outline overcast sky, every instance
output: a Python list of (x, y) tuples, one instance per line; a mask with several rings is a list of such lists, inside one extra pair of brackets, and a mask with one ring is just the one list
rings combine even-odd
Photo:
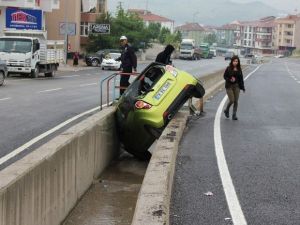
[[(298, 12), (300, 12), (300, 0), (230, 0), (240, 3), (242, 3), (260, 1), (271, 6), (275, 8), (284, 10), (290, 12), (294, 12), (295, 9), (298, 9)], [(146, 8), (146, 4), (147, 0), (139, 0), (138, 3), (136, 1), (132, 0), (109, 0), (108, 2), (109, 8), (111, 11), (115, 11), (116, 6), (118, 2), (122, 2), (124, 6), (125, 9), (130, 8)], [(148, 6), (150, 10), (156, 10), (151, 7), (151, 0), (148, 0)], [(170, 1), (168, 2), (165, 0), (161, 0), (164, 4), (168, 4), (172, 3), (172, 0), (168, 0)], [(210, 2), (216, 1), (220, 1), (218, 0), (210, 0)], [(173, 5), (169, 5), (170, 8)]]
[(176, 26), (189, 22), (197, 22), (201, 24), (212, 25), (222, 25), (237, 20), (243, 21), (256, 20), (268, 16), (282, 16), (296, 11), (294, 11), (298, 6), (298, 11), (300, 14), (300, 0), (187, 0), (114, 0), (109, 0), (108, 3), (110, 12), (114, 13), (120, 1), (125, 10), (129, 8), (146, 9), (146, 8), (155, 14), (161, 15), (167, 18), (174, 20)]
[[(296, 9), (298, 9), (298, 12), (300, 12), (300, 0), (260, 0), (260, 1), (273, 7), (278, 9), (282, 9), (287, 11), (292, 12)], [(231, 0), (233, 1), (241, 3), (250, 2), (254, 2), (254, 0)]]

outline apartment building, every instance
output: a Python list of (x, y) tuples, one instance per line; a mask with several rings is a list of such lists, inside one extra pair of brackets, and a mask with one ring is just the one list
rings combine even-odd
[(290, 53), (295, 49), (300, 49), (300, 15), (289, 15), (289, 16), (282, 18), (276, 19), (275, 24), (273, 31), (273, 47), (276, 52), (283, 52)]
[(29, 30), (33, 33), (42, 33), (46, 38), (47, 34), (45, 24), (45, 12), (50, 12), (55, 9), (58, 9), (60, 4), (59, 0), (8, 0), (10, 1), (4, 0), (0, 0), (0, 36), (4, 35), (4, 34), (8, 35), (12, 35), (20, 33), (20, 30)]
[(65, 36), (65, 32), (67, 29), (68, 39), (68, 52), (85, 52), (85, 47), (88, 41), (88, 37), (90, 30), (90, 25), (95, 23), (97, 18), (102, 14), (107, 12), (107, 0), (60, 0), (60, 6), (59, 10), (53, 10), (53, 12), (46, 14), (46, 28), (48, 32), (48, 38), (52, 40), (63, 40)]
[(218, 28), (217, 29), (216, 36), (217, 34), (217, 43), (219, 47), (225, 47), (229, 48), (233, 47), (236, 42), (236, 37), (235, 33), (236, 29), (236, 25), (234, 24), (226, 24)]
[(196, 43), (196, 45), (200, 45), (200, 43), (204, 42), (204, 39), (207, 34), (207, 30), (199, 24), (197, 23), (186, 23), (185, 25), (179, 26), (175, 28), (175, 31), (180, 31), (183, 39), (195, 39)]
[(158, 15), (155, 14), (147, 10), (141, 9), (128, 9), (128, 12), (131, 13), (136, 13), (145, 23), (147, 27), (150, 23), (159, 23), (161, 26), (162, 27), (168, 28), (171, 32), (172, 34), (174, 31), (174, 20), (169, 19), (165, 17)]
[(268, 55), (273, 53), (272, 40), (273, 29), (275, 25), (275, 17), (266, 17), (256, 21), (249, 21), (239, 22), (236, 24), (236, 28), (234, 32), (236, 37), (235, 46), (241, 48), (241, 52), (245, 54), (250, 53), (255, 54), (259, 54)]

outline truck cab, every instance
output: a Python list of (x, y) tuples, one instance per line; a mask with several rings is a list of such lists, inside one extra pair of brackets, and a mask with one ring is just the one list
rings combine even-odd
[(201, 54), (200, 49), (196, 47), (194, 39), (182, 39), (182, 41), (180, 45), (180, 54), (179, 58), (182, 59), (188, 59), (195, 60), (200, 59)]
[(0, 59), (6, 62), (8, 69), (8, 73), (19, 73), (32, 74), (32, 68), (34, 68), (40, 63), (39, 54), (40, 44), (38, 40), (39, 39), (27, 37), (15, 37), (0, 37)]
[(19, 36), (5, 36), (0, 38), (0, 60), (5, 61), (8, 69), (8, 74), (12, 73), (25, 74), (34, 78), (38, 77), (39, 73), (44, 73), (46, 77), (52, 77), (54, 73), (57, 69), (60, 62), (63, 62), (64, 58), (64, 41), (49, 41), (41, 39), (37, 37)]

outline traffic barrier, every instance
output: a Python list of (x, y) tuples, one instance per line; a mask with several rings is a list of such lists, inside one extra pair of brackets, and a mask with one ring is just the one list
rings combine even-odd
[(67, 130), (33, 152), (6, 168), (0, 171), (0, 225), (59, 225), (69, 213), (81, 197), (114, 157), (118, 155), (119, 147), (115, 125), (114, 113), (115, 109), (111, 107), (99, 112)]

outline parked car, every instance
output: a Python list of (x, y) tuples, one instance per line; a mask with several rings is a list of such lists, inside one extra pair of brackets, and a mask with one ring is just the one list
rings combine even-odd
[(1, 60), (0, 61), (0, 85), (1, 87), (4, 83), (5, 79), (7, 76), (8, 71), (7, 69), (6, 62)]
[(234, 55), (234, 53), (232, 52), (226, 52), (225, 55), (224, 59), (227, 60), (231, 60), (231, 59)]
[(94, 54), (89, 55), (89, 54), (85, 56), (85, 61), (88, 67), (89, 66), (97, 66), (101, 65), (103, 59), (106, 54), (111, 53), (121, 53), (121, 50), (117, 49), (103, 49), (98, 51)]
[(253, 58), (255, 56), (252, 54), (246, 54), (245, 53), (244, 58)]
[(106, 55), (103, 59), (103, 60), (101, 64), (101, 67), (104, 71), (104, 69), (108, 69), (119, 70), (121, 65), (121, 61), (116, 59), (121, 58), (121, 53), (110, 53)]
[(278, 58), (284, 58), (286, 56), (282, 55), (276, 55), (273, 57)]
[(119, 136), (125, 150), (142, 160), (150, 160), (151, 154), (148, 150), (155, 140), (159, 138), (164, 129), (177, 112), (187, 100), (191, 97), (201, 98), (206, 93), (200, 81), (192, 75), (168, 65), (156, 63), (151, 63), (132, 83), (127, 89), (118, 101), (117, 106), (116, 114)]

